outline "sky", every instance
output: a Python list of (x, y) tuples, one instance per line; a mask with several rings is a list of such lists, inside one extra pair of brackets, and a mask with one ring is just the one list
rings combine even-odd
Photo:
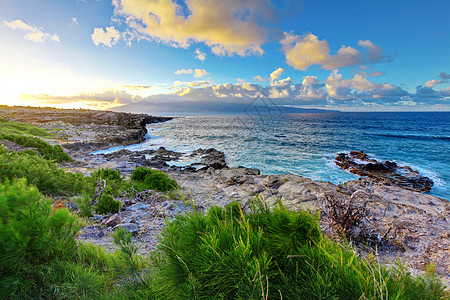
[(0, 0), (0, 104), (100, 109), (136, 107), (163, 107), (167, 109), (185, 107), (200, 111), (207, 106), (224, 107), (262, 101), (277, 106), (328, 109), (347, 111), (450, 111), (450, 0), (345, 1), (325, 0), (285, 1), (253, 0)]

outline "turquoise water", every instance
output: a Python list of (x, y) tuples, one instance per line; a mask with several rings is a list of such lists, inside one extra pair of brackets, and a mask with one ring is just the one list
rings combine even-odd
[(260, 169), (263, 174), (293, 173), (308, 177), (314, 180), (329, 181), (336, 183), (347, 181), (358, 177), (336, 167), (333, 162), (336, 153), (354, 150), (361, 150), (380, 160), (391, 160), (401, 164), (406, 164), (432, 179), (435, 184), (430, 194), (450, 199), (450, 166), (448, 162), (450, 151), (450, 112), (410, 113), (395, 113), (311, 113), (270, 115), (266, 114), (256, 115), (217, 115), (180, 117), (168, 122), (149, 125), (149, 137), (146, 142), (128, 147), (135, 150), (139, 150), (164, 146), (170, 150), (187, 151), (201, 147), (208, 148), (212, 147), (225, 152), (228, 165), (233, 166), (241, 165)]

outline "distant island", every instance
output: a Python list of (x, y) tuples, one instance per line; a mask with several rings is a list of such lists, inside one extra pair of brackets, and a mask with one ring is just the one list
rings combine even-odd
[(164, 114), (168, 114), (172, 115), (177, 114), (240, 114), (270, 114), (293, 113), (337, 113), (340, 111), (334, 110), (330, 110), (310, 108), (302, 108), (291, 106), (284, 106), (277, 105), (273, 101), (260, 99), (250, 102), (231, 102), (227, 101), (222, 102), (200, 101), (174, 101), (170, 99), (166, 102), (162, 99), (154, 102), (147, 101), (143, 101), (112, 108), (109, 110), (117, 112)]

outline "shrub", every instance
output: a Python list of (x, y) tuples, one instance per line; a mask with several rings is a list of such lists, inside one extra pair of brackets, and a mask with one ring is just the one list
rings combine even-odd
[(116, 213), (120, 210), (121, 202), (114, 199), (114, 197), (110, 194), (112, 194), (112, 190), (110, 187), (106, 187), (99, 201), (95, 206), (95, 211), (99, 214)]
[(418, 289), (423, 299), (439, 299), (443, 294), (443, 289), (439, 282), (422, 278), (416, 279), (399, 268), (389, 270), (378, 265), (374, 259), (361, 260), (349, 247), (336, 244), (321, 235), (317, 217), (306, 212), (296, 212), (290, 211), (280, 205), (271, 210), (261, 201), (257, 200), (251, 204), (250, 212), (244, 212), (238, 203), (232, 203), (224, 208), (211, 207), (207, 213), (198, 213), (195, 209), (188, 214), (178, 216), (165, 227), (156, 253), (152, 257), (153, 270), (149, 276), (152, 283), (152, 291), (161, 299), (258, 299), (262, 298), (307, 299), (406, 299)]
[(57, 162), (72, 161), (72, 158), (66, 153), (64, 151), (61, 146), (58, 145), (52, 146), (48, 143), (40, 138), (21, 135), (19, 134), (0, 134), (0, 139), (3, 139), (11, 141), (24, 147), (32, 147), (37, 149), (42, 156), (44, 158), (48, 160), (53, 160)]
[(92, 207), (92, 199), (85, 193), (84, 192), (83, 196), (75, 196), (73, 199), (77, 205), (79, 210), (79, 214), (84, 217), (86, 217), (88, 218), (93, 216)]
[(95, 171), (91, 174), (90, 179), (93, 185), (96, 185), (99, 179), (106, 181), (106, 185), (112, 189), (112, 196), (120, 196), (122, 192), (130, 188), (131, 186), (130, 181), (124, 180), (120, 171), (108, 168), (103, 168)]
[(26, 178), (28, 183), (37, 186), (42, 193), (48, 195), (73, 195), (89, 189), (89, 184), (82, 174), (74, 173), (67, 173), (61, 169), (52, 161), (48, 161), (41, 157), (22, 152), (7, 151), (3, 146), (0, 146), (0, 182), (7, 179), (12, 180), (16, 178)]
[(167, 191), (172, 190), (178, 187), (176, 181), (168, 177), (167, 174), (159, 170), (155, 170), (150, 168), (142, 167), (138, 167), (132, 172), (131, 179), (134, 183), (134, 186), (137, 191), (152, 190), (163, 191)]
[(36, 188), (27, 186), (24, 179), (12, 182), (6, 181), (0, 187), (0, 290), (4, 294), (0, 294), (0, 298), (8, 298), (13, 296), (24, 297), (38, 291), (47, 284), (42, 278), (41, 274), (45, 271), (45, 267), (55, 260), (62, 260), (70, 258), (76, 250), (76, 243), (74, 238), (81, 225), (77, 218), (66, 209), (60, 209), (52, 210), (52, 204), (50, 200), (43, 197)]

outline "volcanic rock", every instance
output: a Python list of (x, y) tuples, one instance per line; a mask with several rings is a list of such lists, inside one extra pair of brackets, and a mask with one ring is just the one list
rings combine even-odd
[(385, 184), (395, 186), (414, 191), (421, 192), (427, 192), (432, 188), (433, 182), (430, 178), (420, 175), (418, 171), (413, 170), (408, 166), (399, 166), (394, 162), (389, 161), (381, 162), (371, 158), (366, 154), (361, 151), (352, 151), (348, 154), (344, 153), (339, 153), (335, 160), (336, 165), (337, 165), (343, 169), (360, 176), (365, 176), (373, 178)]

